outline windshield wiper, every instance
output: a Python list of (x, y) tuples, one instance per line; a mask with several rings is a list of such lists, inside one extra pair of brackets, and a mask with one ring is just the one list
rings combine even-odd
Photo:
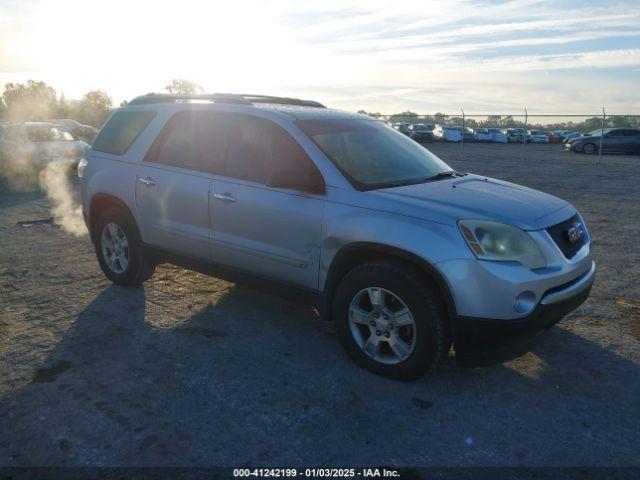
[(445, 179), (446, 178), (460, 176), (464, 176), (465, 174), (456, 171), (450, 170), (452, 171), (444, 171), (432, 176), (414, 179), (391, 182), (375, 185), (372, 189), (378, 189), (391, 188), (395, 187), (412, 185)]
[(451, 170), (452, 171), (447, 171), (441, 172), (431, 177), (427, 177), (424, 181), (437, 180), (442, 179), (450, 177), (461, 176), (461, 174), (455, 171)]

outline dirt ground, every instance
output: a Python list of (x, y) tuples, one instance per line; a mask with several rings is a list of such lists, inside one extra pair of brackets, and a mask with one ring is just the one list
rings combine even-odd
[(16, 222), (49, 218), (49, 203), (41, 193), (0, 192), (0, 466), (36, 465), (171, 466), (313, 465), (318, 466), (376, 465), (417, 466), (640, 466), (640, 227), (640, 157), (607, 155), (599, 165), (593, 157), (559, 152), (559, 145), (527, 145), (525, 160), (518, 145), (466, 145), (436, 144), (429, 147), (458, 170), (484, 174), (533, 187), (569, 200), (583, 213), (593, 239), (599, 272), (589, 301), (537, 341), (532, 352), (512, 362), (490, 368), (460, 369), (449, 363), (419, 382), (405, 383), (379, 378), (356, 367), (343, 353), (330, 323), (320, 321), (312, 310), (252, 290), (170, 266), (161, 266), (144, 288), (128, 289), (112, 286), (101, 273), (88, 238), (75, 238), (48, 224), (21, 227)]

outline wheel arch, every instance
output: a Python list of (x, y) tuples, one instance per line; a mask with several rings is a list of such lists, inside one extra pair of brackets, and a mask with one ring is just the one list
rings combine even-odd
[(334, 292), (341, 278), (352, 269), (368, 261), (381, 260), (394, 260), (414, 266), (424, 273), (435, 285), (443, 301), (448, 319), (454, 317), (456, 312), (453, 296), (447, 283), (442, 275), (430, 262), (411, 252), (392, 246), (370, 242), (355, 242), (344, 246), (336, 253), (328, 270), (323, 290), (328, 306), (332, 302)]
[(101, 212), (108, 208), (115, 207), (121, 208), (126, 212), (129, 217), (135, 221), (132, 213), (126, 203), (114, 195), (103, 193), (97, 193), (92, 198), (90, 204), (87, 224), (88, 224), (91, 239), (95, 244), (94, 232), (95, 228), (95, 224)]

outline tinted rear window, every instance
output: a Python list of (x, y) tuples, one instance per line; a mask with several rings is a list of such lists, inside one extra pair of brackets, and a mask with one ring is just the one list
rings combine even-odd
[(95, 140), (93, 144), (93, 149), (101, 152), (119, 155), (124, 154), (135, 140), (155, 116), (156, 112), (150, 111), (121, 111), (112, 115)]

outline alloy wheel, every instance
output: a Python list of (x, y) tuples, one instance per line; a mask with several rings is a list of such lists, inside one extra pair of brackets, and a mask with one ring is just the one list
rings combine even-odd
[(416, 328), (414, 319), (410, 310), (399, 296), (390, 291), (380, 287), (369, 287), (358, 292), (353, 298), (349, 307), (349, 325), (354, 340), (365, 354), (378, 362), (386, 364), (397, 364), (407, 359), (413, 351), (416, 341)]
[(110, 269), (115, 273), (120, 274), (124, 272), (129, 264), (130, 252), (127, 238), (123, 230), (115, 223), (107, 223), (102, 230), (101, 239), (101, 249), (104, 260)]

